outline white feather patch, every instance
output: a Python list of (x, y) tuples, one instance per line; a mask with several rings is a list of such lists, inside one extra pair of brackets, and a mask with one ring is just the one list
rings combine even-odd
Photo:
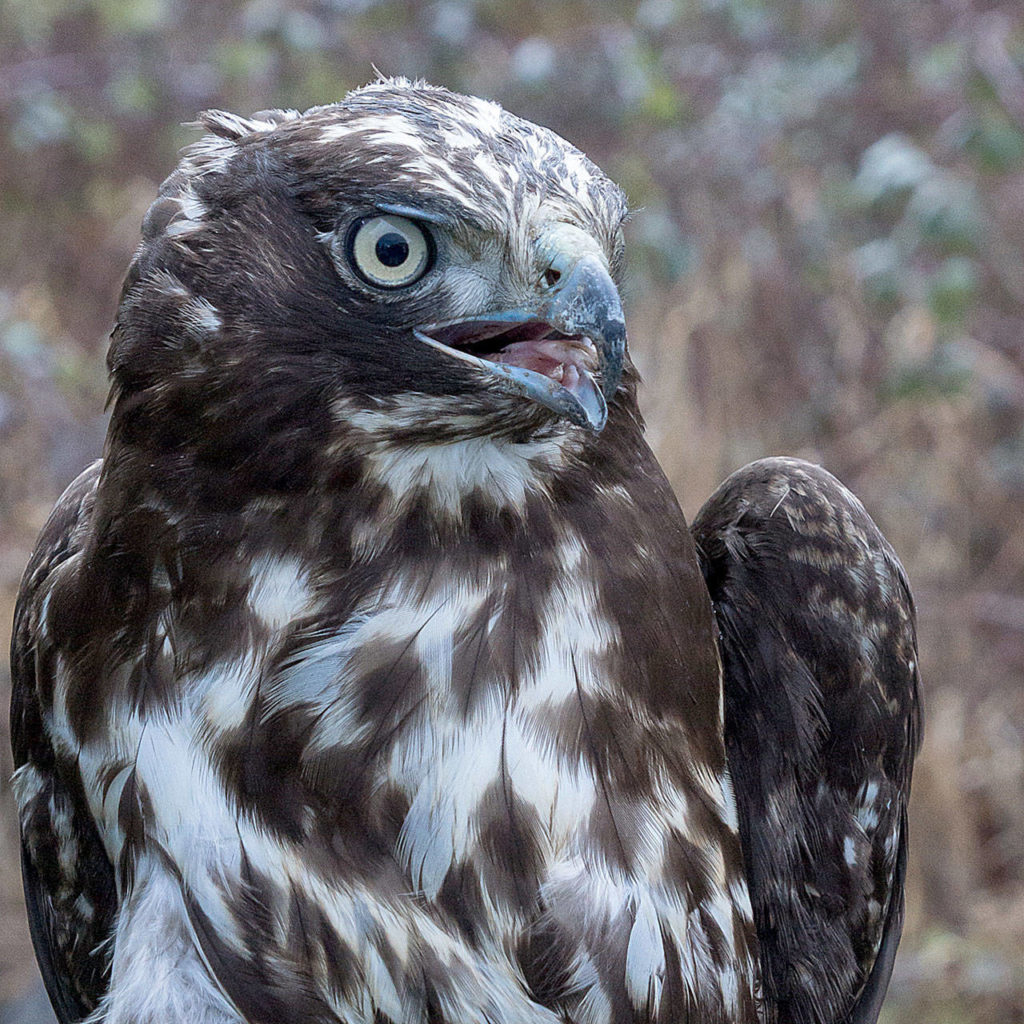
[(659, 1003), (665, 977), (665, 953), (660, 920), (653, 902), (647, 894), (641, 894), (636, 910), (634, 923), (628, 941), (625, 966), (625, 981), (627, 992), (633, 1005), (640, 1010), (647, 1008), (655, 1011)]
[(122, 904), (117, 920), (110, 988), (91, 1020), (105, 1024), (165, 1024), (172, 1021), (187, 1021), (191, 1024), (244, 1024), (243, 1019), (212, 978), (197, 949), (177, 882), (170, 878), (154, 859), (145, 854), (136, 865), (135, 888)]
[(255, 563), (250, 572), (249, 605), (265, 624), (274, 629), (283, 628), (308, 611), (312, 600), (307, 575), (301, 566), (293, 559), (266, 556)]
[(260, 666), (257, 658), (250, 654), (234, 661), (216, 665), (207, 673), (197, 679), (194, 684), (196, 690), (202, 694), (201, 705), (207, 724), (217, 730), (226, 731), (239, 727), (243, 724), (252, 705), (255, 690), (259, 682)]

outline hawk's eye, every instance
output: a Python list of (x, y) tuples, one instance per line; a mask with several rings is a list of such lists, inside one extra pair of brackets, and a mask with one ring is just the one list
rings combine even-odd
[(401, 288), (415, 283), (431, 268), (434, 256), (433, 240), (428, 233), (414, 222), (401, 216), (381, 215), (361, 219), (355, 222), (347, 234), (346, 255), (355, 272), (367, 283), (383, 288)]

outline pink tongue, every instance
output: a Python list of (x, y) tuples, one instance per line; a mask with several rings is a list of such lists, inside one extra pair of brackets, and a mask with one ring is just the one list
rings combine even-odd
[(499, 352), (488, 357), (492, 362), (509, 364), (531, 370), (568, 385), (577, 381), (583, 368), (584, 353), (557, 340), (535, 340), (518, 342), (507, 345)]
[(506, 346), (500, 352), (488, 357), (492, 362), (508, 364), (537, 372), (551, 379), (555, 384), (571, 392), (586, 410), (592, 422), (603, 422), (606, 414), (605, 403), (587, 365), (589, 353), (576, 346), (569, 345), (557, 340), (537, 340), (512, 343)]

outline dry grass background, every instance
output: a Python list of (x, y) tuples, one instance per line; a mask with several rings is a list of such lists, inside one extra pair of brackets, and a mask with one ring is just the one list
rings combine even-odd
[[(901, 555), (917, 595), (926, 716), (925, 744), (915, 773), (907, 927), (885, 1014), (886, 1022), (1012, 1024), (1024, 1021), (1024, 228), (1024, 7), (1018, 3), (803, 0), (707, 0), (542, 4), (529, 1), (203, 3), (162, 0), (0, 0), (0, 600), (0, 641), (6, 646), (17, 583), (37, 531), (61, 488), (100, 451), (103, 429), (103, 350), (121, 280), (145, 208), (189, 133), (179, 125), (207, 105), (239, 110), (330, 101), (373, 75), (371, 64), (495, 98), (570, 137), (624, 184), (638, 211), (631, 228), (630, 344), (643, 373), (650, 436), (690, 518), (721, 478), (751, 458), (788, 451), (823, 463), (858, 493)], [(36, 983), (20, 898), (13, 807), (6, 786), (0, 793), (0, 1006)], [(9, 752), (2, 742), (0, 772), (9, 775)]]

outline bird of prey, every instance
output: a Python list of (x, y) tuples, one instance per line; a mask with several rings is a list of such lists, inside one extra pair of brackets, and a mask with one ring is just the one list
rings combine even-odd
[(914, 611), (901, 565), (858, 501), (827, 472), (797, 460), (767, 459), (737, 472), (710, 499), (690, 529), (644, 438), (619, 292), (626, 207), (620, 190), (568, 142), (485, 101), (393, 78), (311, 111), (203, 115), (207, 136), (187, 150), (148, 211), (123, 290), (109, 353), (111, 419), (102, 459), (68, 487), (44, 529), (23, 580), (13, 642), (13, 738), (28, 914), (42, 972), (60, 1021), (112, 1024), (755, 1024), (863, 1024), (876, 1018), (901, 930), (908, 787), (918, 731)]

